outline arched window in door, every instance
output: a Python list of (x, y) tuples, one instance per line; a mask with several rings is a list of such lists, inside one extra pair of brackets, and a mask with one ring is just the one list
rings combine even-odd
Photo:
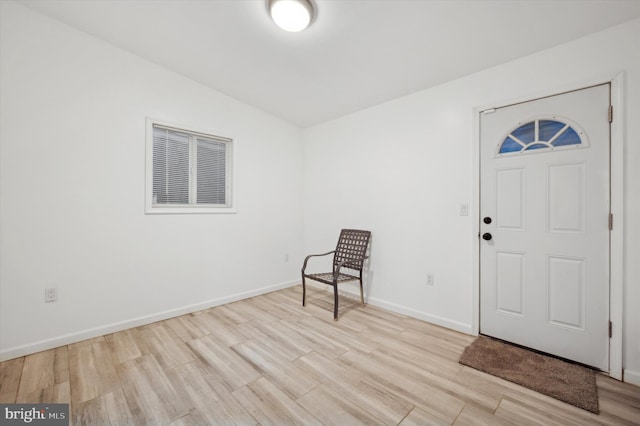
[(559, 148), (580, 148), (586, 145), (584, 134), (581, 130), (575, 130), (573, 126), (554, 117), (549, 119), (538, 119), (530, 121), (524, 124), (519, 123), (517, 127), (507, 134), (507, 135), (498, 147), (498, 156), (515, 153), (525, 154), (533, 152), (538, 152), (552, 150)]

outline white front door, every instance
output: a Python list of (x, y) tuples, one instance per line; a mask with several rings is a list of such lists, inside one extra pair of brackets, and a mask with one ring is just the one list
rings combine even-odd
[(480, 121), (481, 172), (480, 195), (480, 333), (592, 366), (605, 371), (609, 371), (609, 294), (610, 130), (608, 115), (610, 100), (610, 84), (605, 84), (483, 112)]

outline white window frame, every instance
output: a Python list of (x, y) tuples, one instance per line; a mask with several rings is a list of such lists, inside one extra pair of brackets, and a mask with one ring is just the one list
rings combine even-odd
[[(146, 117), (146, 151), (145, 190), (146, 194), (145, 201), (145, 214), (205, 214), (236, 213), (234, 201), (234, 188), (236, 164), (236, 157), (235, 152), (238, 143), (231, 138), (218, 136), (214, 132), (204, 129), (199, 129), (192, 126), (173, 123), (162, 120)], [(227, 202), (225, 205), (198, 204), (192, 203), (195, 194), (189, 193), (190, 204), (153, 204), (153, 146), (154, 126), (165, 128), (227, 143), (226, 156), (226, 169), (225, 190)], [(193, 168), (190, 172), (194, 172)]]

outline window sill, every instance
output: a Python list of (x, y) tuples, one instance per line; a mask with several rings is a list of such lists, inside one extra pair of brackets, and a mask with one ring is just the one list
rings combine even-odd
[(234, 207), (181, 207), (147, 206), (145, 210), (145, 214), (233, 214), (237, 213)]

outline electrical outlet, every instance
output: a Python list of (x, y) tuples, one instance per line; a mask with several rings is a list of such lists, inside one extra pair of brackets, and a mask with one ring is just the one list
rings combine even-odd
[(45, 288), (45, 303), (56, 302), (57, 300), (57, 288)]
[(426, 283), (427, 285), (432, 286), (434, 285), (434, 275), (432, 274), (427, 274), (427, 278)]

